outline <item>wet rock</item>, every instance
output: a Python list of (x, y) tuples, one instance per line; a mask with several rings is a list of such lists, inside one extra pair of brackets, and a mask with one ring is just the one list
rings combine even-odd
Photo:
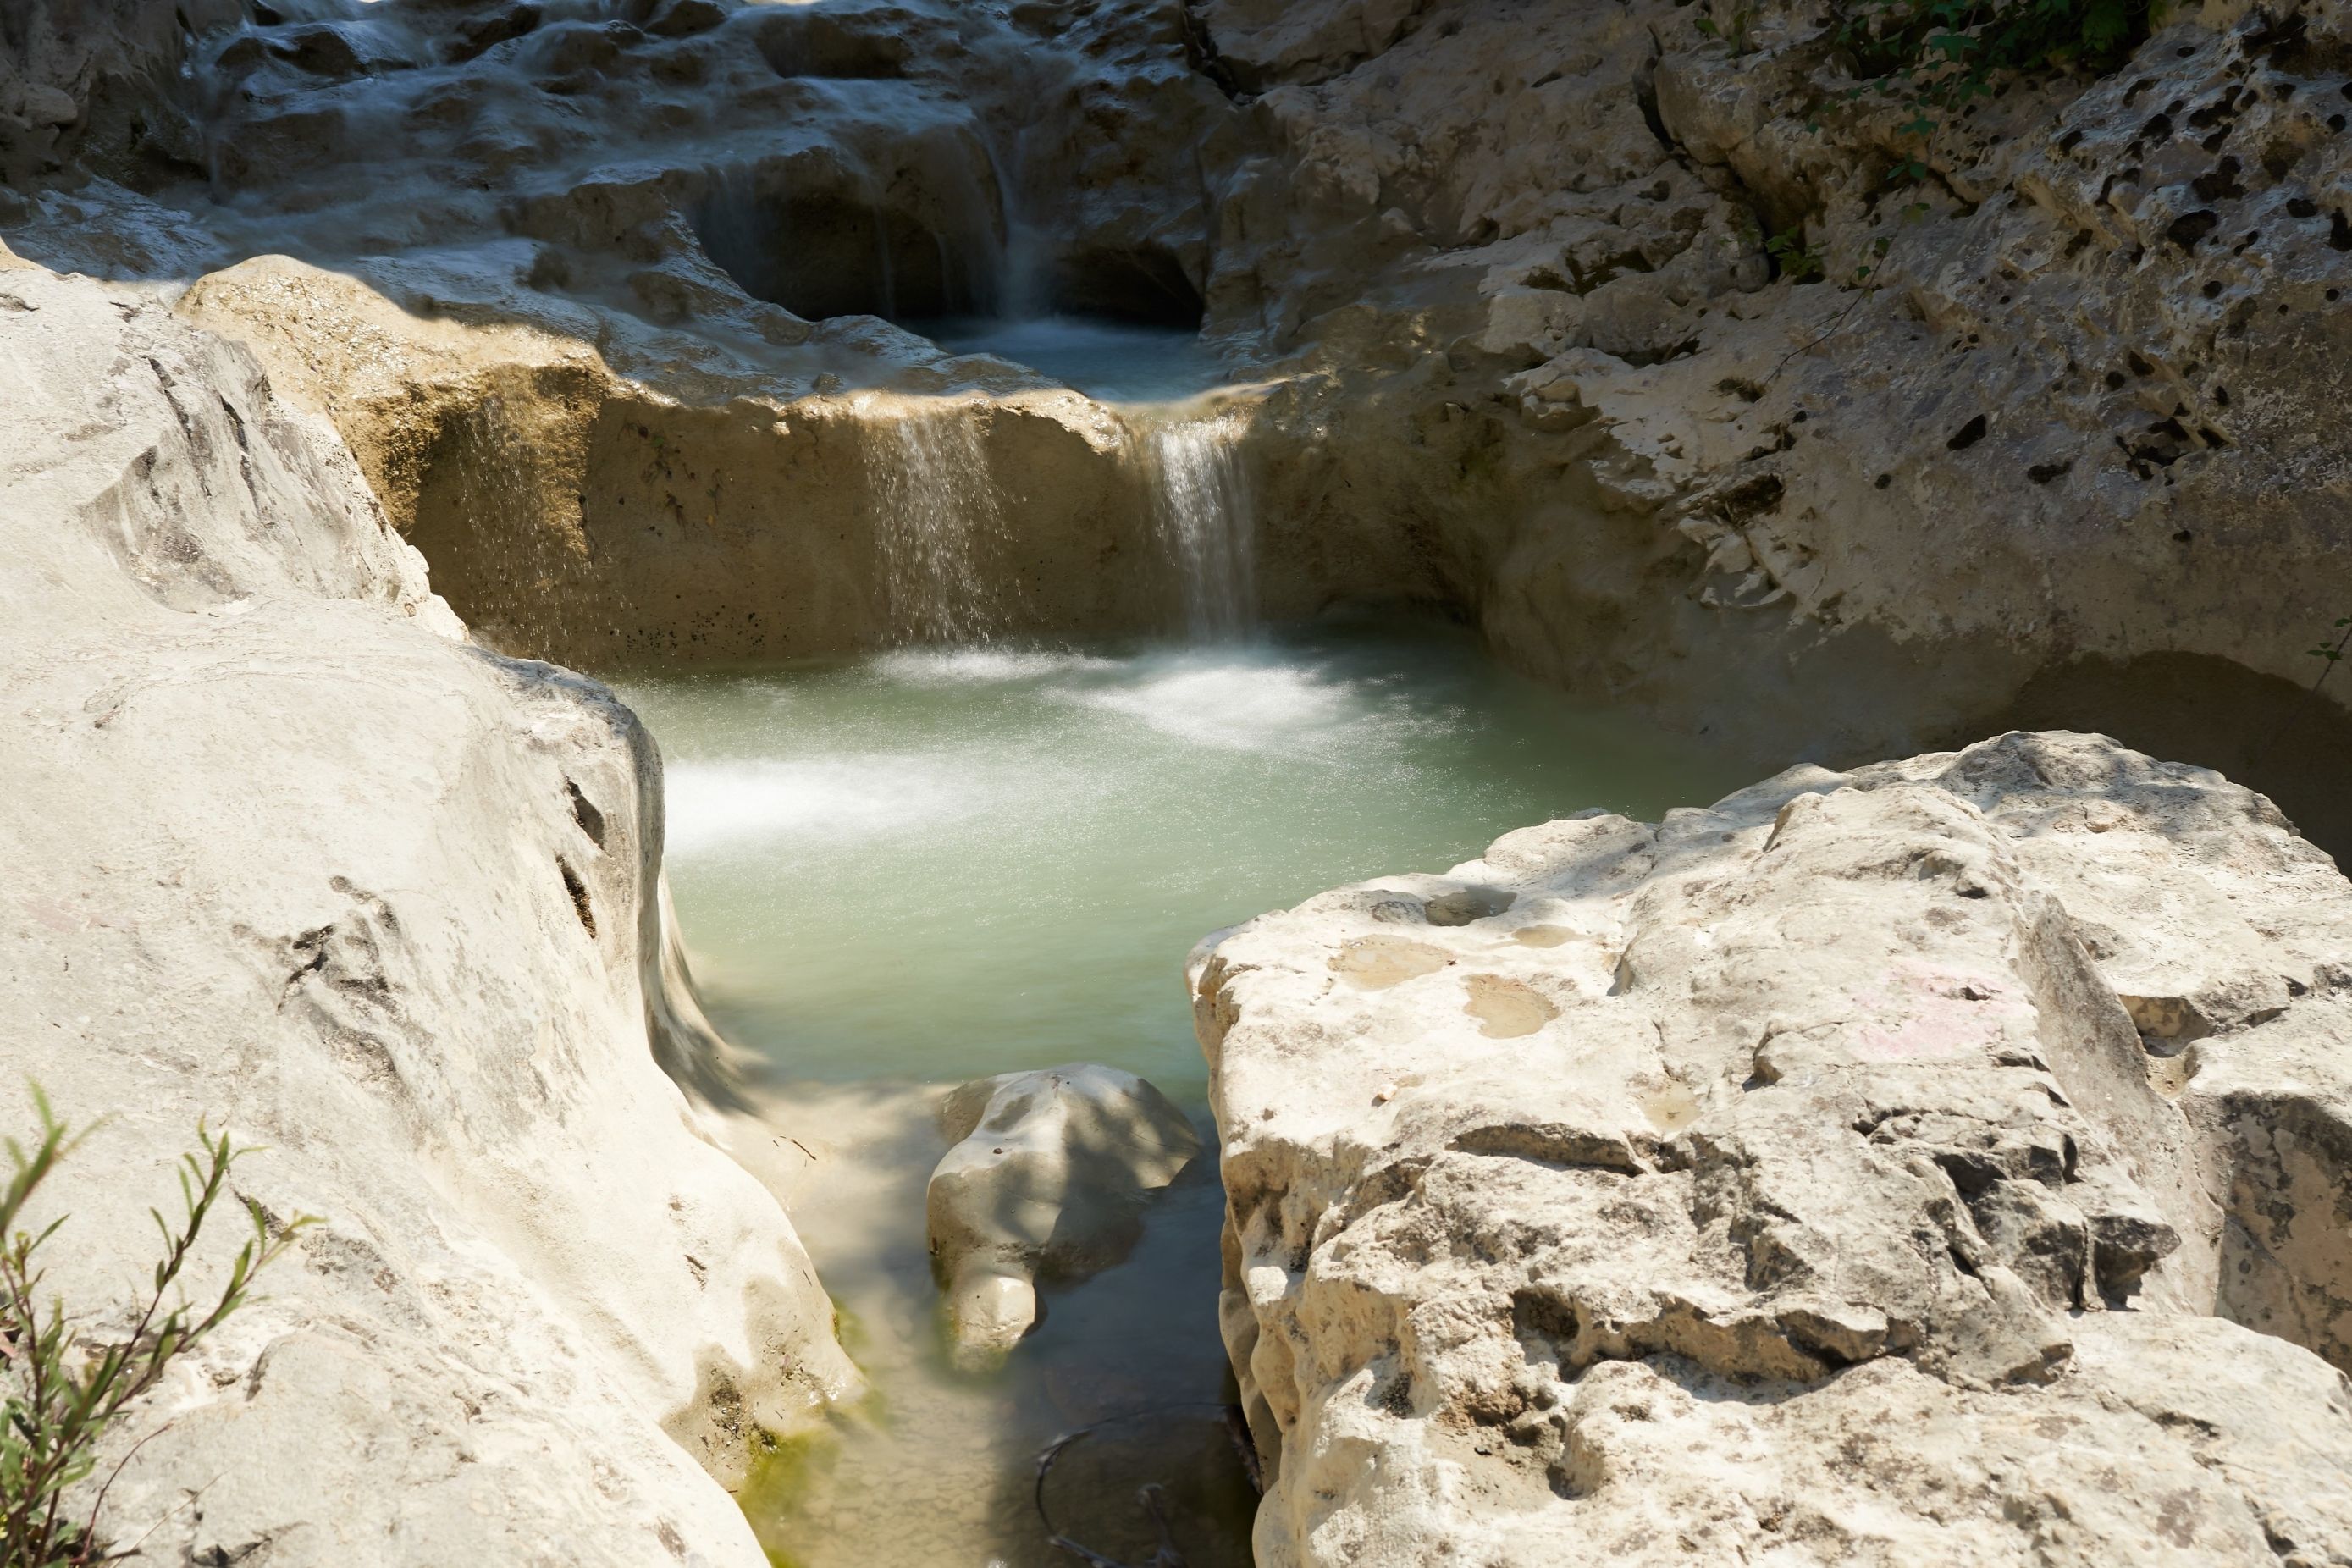
[[(2339, 981), (2352, 946), (2352, 887), (2258, 796), (2206, 770), (2156, 762), (2095, 735), (2013, 733), (1960, 751), (1837, 773), (1804, 768), (1653, 826), (1595, 816), (1517, 831), (1445, 876), (1387, 877), (1249, 923), (1195, 958), (1192, 973), (1230, 1196), (1223, 1331), (1272, 1484), (1256, 1527), (1260, 1563), (1739, 1561), (1803, 1542), (1801, 1560), (2269, 1563), (2282, 1539), (2314, 1563), (2352, 1553), (2352, 1030)], [(1511, 895), (1498, 913), (1413, 931), (1417, 962), (1365, 969), (1384, 904), (1471, 889)], [(2200, 997), (2196, 1038), (2145, 1037), (2124, 996)]]
[(954, 1143), (934, 1171), (926, 1197), (934, 1267), (947, 1293), (955, 1359), (966, 1367), (984, 1366), (1003, 1356), (1037, 1318), (1036, 1281), (1085, 1277), (1122, 1259), (1140, 1235), (1144, 1201), (1176, 1178), (1199, 1152), (1199, 1138), (1181, 1111), (1152, 1085), (1132, 1074), (1094, 1064), (1076, 1064), (1053, 1069), (1004, 1075), (967, 1084), (950, 1096), (940, 1113), (941, 1130)]

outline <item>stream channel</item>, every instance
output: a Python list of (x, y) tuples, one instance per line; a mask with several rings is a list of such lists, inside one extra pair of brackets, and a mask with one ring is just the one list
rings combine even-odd
[(925, 1241), (924, 1181), (945, 1146), (932, 1121), (943, 1089), (987, 1074), (1091, 1059), (1141, 1073), (1183, 1106), (1215, 1147), (1181, 964), (1202, 935), (1352, 879), (1457, 864), (1507, 830), (1596, 805), (1648, 818), (1737, 786), (1737, 773), (1622, 714), (1595, 713), (1491, 665), (1465, 631), (1389, 616), (1344, 619), (1203, 645), (911, 649), (808, 665), (622, 681), (666, 754), (668, 868), (678, 912), (714, 1021), (773, 1075), (761, 1091), (780, 1189), (840, 1311), (844, 1342), (875, 1383), (871, 1400), (776, 1455), (742, 1500), (775, 1561), (818, 1568), (1028, 1568), (1082, 1561), (1051, 1548), (1034, 1489), (1039, 1453), (1058, 1436), (1111, 1418), (1057, 1458), (1043, 1492), (1053, 1528), (1120, 1564), (1149, 1564), (1161, 1542), (1137, 1490), (1164, 1488), (1173, 1543), (1191, 1568), (1241, 1568), (1255, 1498), (1217, 1410), (1232, 1390), (1215, 1321), (1222, 1195), (1209, 1152), (1151, 1204), (1141, 1241), (1124, 1263), (1084, 1281), (1044, 1287), (1042, 1321), (999, 1373), (971, 1378), (950, 1371)]

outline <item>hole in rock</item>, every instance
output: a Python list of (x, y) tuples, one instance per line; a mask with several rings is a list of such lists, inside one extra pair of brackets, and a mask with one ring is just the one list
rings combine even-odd
[(565, 888), (571, 899), (577, 917), (587, 934), (593, 940), (597, 929), (588, 889), (580, 877), (568, 861), (559, 856), (557, 863)]
[(766, 63), (781, 77), (846, 79), (877, 79), (902, 78), (912, 49), (903, 30), (906, 14), (888, 11), (838, 12), (813, 5), (778, 6), (761, 18), (756, 44)]
[(848, 190), (765, 197), (721, 185), (698, 210), (696, 227), (706, 254), (749, 294), (809, 320), (867, 313), (896, 321), (966, 314), (993, 303), (996, 243), (975, 191), (961, 222), (950, 226), (895, 205), (880, 205)]
[(1959, 743), (2007, 729), (2067, 729), (2100, 732), (2159, 758), (2210, 767), (2269, 797), (2305, 837), (2344, 863), (2352, 856), (2352, 797), (2341, 788), (2342, 760), (2352, 750), (2352, 715), (2304, 686), (2209, 656), (2166, 653), (2121, 661), (2088, 658), (2045, 669), (2032, 678), (1993, 722), (1973, 726)]
[(574, 819), (592, 842), (600, 849), (604, 847), (604, 818), (603, 813), (587, 798), (576, 783), (567, 778), (565, 786)]
[(1066, 255), (1055, 264), (1049, 287), (1052, 305), (1063, 312), (1144, 325), (1198, 331), (1204, 316), (1204, 300), (1178, 257), (1162, 247), (1087, 248)]

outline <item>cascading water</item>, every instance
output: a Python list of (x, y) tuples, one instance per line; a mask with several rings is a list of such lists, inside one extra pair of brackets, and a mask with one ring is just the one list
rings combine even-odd
[(874, 421), (864, 450), (876, 506), (875, 528), (891, 625), (898, 640), (912, 643), (984, 643), (997, 627), (982, 582), (980, 556), (984, 544), (1003, 531), (1003, 519), (974, 405), (951, 405), (920, 411), (906, 407)]
[(1227, 410), (1209, 417), (1152, 422), (1143, 432), (1147, 467), (1154, 484), (1156, 521), (1180, 571), (1187, 630), (1193, 641), (1233, 640), (1248, 632), (1255, 618), (1254, 515), (1249, 487), (1240, 458), (1240, 440), (1245, 427), (1242, 416)]

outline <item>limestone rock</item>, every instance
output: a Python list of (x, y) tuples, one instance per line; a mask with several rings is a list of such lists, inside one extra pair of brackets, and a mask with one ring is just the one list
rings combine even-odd
[[(1615, 1561), (2336, 1563), (2352, 1553), (2352, 1399), (2345, 1306), (2352, 1251), (2352, 1016), (2337, 988), (2352, 940), (2352, 887), (2262, 798), (2205, 770), (2155, 762), (2097, 736), (2011, 733), (1965, 750), (1835, 773), (1808, 767), (1652, 826), (1597, 815), (1517, 831), (1444, 876), (1392, 877), (1326, 895), (1206, 943), (1192, 968), (1230, 1201), (1223, 1330), (1272, 1482), (1256, 1525), (1260, 1564)], [(2126, 993), (2210, 1029), (2187, 1046), (2136, 1028)]]
[[(1204, 329), (1234, 366), (1272, 389), (1250, 424), (1263, 606), (1281, 617), (1353, 599), (1438, 603), (1466, 614), (1515, 665), (1769, 758), (1883, 756), (2017, 721), (2091, 721), (2260, 773), (2322, 843), (2352, 844), (2326, 754), (2348, 734), (2341, 681), (2305, 699), (2316, 637), (2341, 614), (2349, 313), (2332, 308), (2352, 282), (2342, 8), (2315, 3), (2179, 13), (2111, 70), (2026, 72), (1918, 135), (1898, 93), (1856, 96), (1832, 17), (1793, 0), (1708, 7), (1656, 0), (1236, 0), (827, 9), (643, 1), (594, 18), (499, 0), (384, 4), (341, 21), (268, 15), (236, 30), (167, 0), (46, 0), (41, 16), (105, 16), (144, 65), (99, 95), (158, 132), (152, 158), (129, 168), (112, 135), (57, 142), (65, 167), (0, 203), (28, 254), (171, 287), (226, 268), (191, 308), (254, 339), (271, 367), (341, 363), (341, 324), (535, 330), (460, 374), (431, 356), (325, 396), (357, 451), (415, 450), (387, 500), (480, 631), (502, 647), (569, 657), (785, 658), (937, 630), (898, 621), (872, 548), (887, 510), (863, 473), (909, 407), (952, 426), (963, 480), (992, 497), (971, 594), (994, 630), (1088, 634), (1169, 622), (1164, 548), (1134, 525), (1140, 477), (1113, 419), (998, 360), (947, 354), (902, 326), (965, 310), (1056, 308)], [(280, 319), (247, 267), (268, 251), (294, 252), (358, 288)], [(68, 49), (24, 72), (27, 128), (79, 90)]]
[(948, 1098), (940, 1111), (941, 1131), (953, 1142), (930, 1177), (927, 1194), (929, 1236), (934, 1266), (947, 1292), (955, 1358), (961, 1366), (982, 1367), (1000, 1358), (1028, 1331), (1037, 1316), (1036, 1280), (1080, 1278), (1122, 1260), (1139, 1235), (1147, 1196), (1173, 1181), (1200, 1152), (1200, 1139), (1182, 1111), (1149, 1082), (1130, 1073), (1096, 1064), (1073, 1064), (1051, 1069), (1002, 1075), (963, 1085)]
[[(2343, 11), (2322, 4), (2178, 11), (2111, 71), (2004, 76), (1998, 95), (1933, 114), (1922, 138), (1900, 93), (1854, 96), (1838, 10), (1775, 0), (1750, 5), (1444, 0), (1391, 11), (1357, 0), (1204, 6), (1206, 53), (1262, 98), (1222, 188), (1209, 298), (1213, 326), (1255, 331), (1262, 363), (1286, 384), (1253, 432), (1268, 455), (1261, 584), (1272, 612), (1309, 612), (1336, 597), (1415, 597), (1465, 606), (1505, 658), (1597, 698), (1633, 701), (1766, 758), (1881, 756), (2034, 719), (2118, 727), (2278, 781), (2284, 804), (2332, 848), (2352, 841), (2327, 761), (2343, 741), (2302, 742), (2352, 690), (2335, 682), (2306, 702), (2318, 633), (2342, 614), (2347, 447), (2335, 414), (2352, 391), (2352, 215)], [(1914, 156), (1927, 171), (1916, 186), (1888, 174)]]
[[(200, 1117), (263, 1152), (238, 1167), (237, 1190), (273, 1216), (319, 1215), (242, 1314), (123, 1423), (100, 1472), (144, 1436), (107, 1502), (112, 1530), (170, 1561), (388, 1564), (762, 1563), (745, 1520), (712, 1477), (739, 1478), (761, 1428), (789, 1434), (857, 1378), (832, 1339), (830, 1307), (778, 1205), (699, 1131), (701, 1113), (660, 1068), (725, 1077), (677, 957), (660, 894), (661, 777), (653, 742), (630, 713), (592, 680), (475, 647), (369, 497), (351, 456), (322, 424), (276, 398), (249, 354), (137, 295), (50, 274), (0, 251), (0, 369), (14, 422), (0, 490), (0, 773), (11, 806), (0, 825), (0, 936), (9, 1001), (0, 1033), (0, 1121), (22, 1127), (30, 1077), (76, 1121), (110, 1115), (47, 1194), (68, 1221), (49, 1283), (99, 1321), (152, 1260), (149, 1203), (171, 1207), (172, 1166)], [(223, 1226), (196, 1259), (192, 1295), (216, 1280), (234, 1237)]]

